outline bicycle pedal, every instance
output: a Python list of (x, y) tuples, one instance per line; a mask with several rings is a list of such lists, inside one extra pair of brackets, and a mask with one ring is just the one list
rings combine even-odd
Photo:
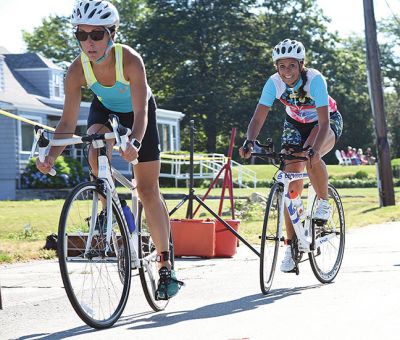
[(318, 226), (321, 227), (325, 225), (327, 221), (325, 220), (317, 219), (313, 219), (314, 223)]
[(164, 296), (159, 296), (161, 295), (157, 292), (159, 291), (156, 291), (155, 298), (155, 300), (159, 301), (163, 300), (161, 301), (165, 301), (169, 300), (169, 298), (166, 293)]

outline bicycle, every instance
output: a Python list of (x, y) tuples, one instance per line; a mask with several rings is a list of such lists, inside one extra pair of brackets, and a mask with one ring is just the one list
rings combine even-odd
[(308, 179), (308, 173), (292, 173), (284, 171), (286, 160), (308, 161), (306, 157), (294, 155), (309, 149), (291, 145), (282, 146), (285, 151), (278, 153), (273, 151), (273, 142), (269, 139), (266, 145), (255, 141), (256, 145), (263, 149), (266, 153), (251, 153), (253, 157), (272, 160), (279, 169), (273, 178), (274, 183), (271, 187), (267, 201), (261, 239), (260, 264), (260, 284), (263, 294), (268, 294), (273, 281), (278, 255), (280, 242), (285, 242), (283, 231), (284, 209), (287, 208), (295, 231), (295, 235), (291, 245), (293, 259), (295, 263), (294, 273), (299, 274), (299, 263), (306, 260), (302, 260), (303, 254), (308, 254), (308, 259), (315, 277), (322, 283), (331, 283), (338, 273), (343, 259), (345, 243), (345, 223), (343, 206), (338, 192), (332, 185), (328, 185), (329, 202), (333, 209), (331, 216), (328, 221), (314, 220), (312, 216), (316, 208), (317, 196), (310, 182), (308, 186), (306, 218), (302, 221), (288, 193), (289, 183), (294, 181)]
[[(126, 305), (131, 285), (131, 271), (138, 269), (142, 287), (147, 301), (154, 311), (164, 310), (169, 300), (161, 300), (156, 296), (156, 292), (159, 275), (156, 261), (157, 253), (148, 228), (143, 207), (137, 195), (135, 183), (129, 180), (112, 167), (106, 153), (105, 140), (116, 139), (116, 145), (124, 150), (129, 141), (128, 136), (132, 131), (119, 124), (117, 116), (112, 116), (110, 120), (114, 132), (61, 139), (47, 139), (44, 129), (35, 126), (35, 139), (31, 154), (34, 155), (37, 143), (39, 147), (39, 160), (44, 161), (48, 145), (63, 146), (81, 144), (99, 149), (98, 160), (99, 172), (93, 181), (83, 182), (71, 190), (63, 206), (58, 227), (58, 252), (60, 271), (67, 295), (76, 313), (85, 323), (94, 328), (101, 329), (110, 327), (118, 320)], [(135, 227), (133, 232), (129, 230), (115, 185), (114, 180), (130, 190), (132, 195), (132, 212), (134, 216)], [(169, 236), (169, 250), (172, 269), (174, 265), (174, 254), (171, 230)], [(107, 204), (104, 212), (99, 202), (101, 197)], [(53, 168), (49, 174), (56, 175)]]

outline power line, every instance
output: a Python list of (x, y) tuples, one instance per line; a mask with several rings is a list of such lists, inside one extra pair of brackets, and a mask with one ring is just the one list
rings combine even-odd
[(387, 0), (385, 0), (385, 2), (390, 11), (395, 19), (400, 26), (400, 19), (396, 16), (394, 12), (390, 6)]

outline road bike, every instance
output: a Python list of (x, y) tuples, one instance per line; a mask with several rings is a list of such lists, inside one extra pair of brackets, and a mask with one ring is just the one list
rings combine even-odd
[[(49, 146), (64, 146), (82, 144), (87, 148), (92, 147), (98, 149), (98, 176), (90, 175), (94, 180), (81, 183), (71, 190), (63, 205), (58, 228), (58, 253), (61, 275), (67, 295), (75, 311), (84, 322), (90, 326), (99, 329), (111, 327), (119, 318), (125, 308), (130, 290), (132, 273), (137, 268), (146, 300), (154, 311), (164, 310), (169, 301), (157, 299), (156, 293), (159, 276), (157, 262), (157, 252), (149, 231), (144, 210), (137, 193), (135, 182), (129, 180), (112, 167), (106, 151), (106, 140), (115, 139), (118, 146), (125, 150), (131, 130), (120, 125), (117, 116), (113, 116), (109, 119), (114, 132), (61, 139), (48, 139), (49, 133), (39, 127), (35, 127), (35, 139), (31, 152), (33, 156), (37, 143), (39, 147), (39, 159), (43, 161)], [(135, 224), (129, 228), (122, 206), (122, 201), (118, 195), (114, 180), (130, 190), (132, 198), (132, 211)], [(174, 253), (172, 235), (170, 230), (169, 246), (170, 260), (174, 267)], [(53, 168), (49, 174), (56, 175)], [(102, 208), (101, 202), (105, 203), (105, 209)]]
[(295, 236), (291, 243), (292, 257), (295, 263), (294, 272), (299, 275), (299, 263), (308, 259), (303, 259), (303, 255), (307, 254), (314, 275), (322, 283), (331, 283), (338, 273), (343, 259), (345, 244), (345, 217), (341, 199), (337, 191), (332, 185), (328, 185), (329, 202), (333, 210), (330, 218), (326, 221), (317, 220), (313, 218), (318, 199), (312, 185), (308, 183), (306, 202), (307, 202), (305, 219), (301, 218), (296, 208), (294, 200), (289, 197), (289, 182), (308, 179), (308, 173), (294, 173), (284, 171), (286, 161), (308, 161), (306, 157), (295, 155), (306, 151), (308, 149), (292, 145), (283, 145), (283, 151), (278, 153), (273, 150), (273, 144), (270, 139), (266, 144), (255, 142), (264, 152), (252, 153), (252, 156), (270, 160), (277, 166), (278, 170), (273, 178), (274, 183), (271, 187), (266, 204), (265, 214), (261, 238), (260, 263), (260, 284), (263, 294), (267, 294), (271, 287), (277, 262), (280, 242), (286, 242), (283, 235), (284, 215), (284, 209), (287, 209), (295, 231)]

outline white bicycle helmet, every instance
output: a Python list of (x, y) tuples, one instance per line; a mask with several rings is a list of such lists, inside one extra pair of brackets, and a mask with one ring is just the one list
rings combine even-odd
[(73, 26), (82, 25), (89, 25), (109, 27), (116, 26), (116, 28), (119, 24), (119, 15), (117, 10), (114, 5), (107, 1), (99, 0), (78, 0), (76, 3), (71, 16), (71, 23)]
[(285, 39), (275, 46), (272, 53), (272, 57), (274, 64), (277, 60), (282, 59), (289, 58), (293, 58), (298, 60), (301, 61), (305, 59), (305, 49), (302, 43), (298, 41), (289, 39)]

